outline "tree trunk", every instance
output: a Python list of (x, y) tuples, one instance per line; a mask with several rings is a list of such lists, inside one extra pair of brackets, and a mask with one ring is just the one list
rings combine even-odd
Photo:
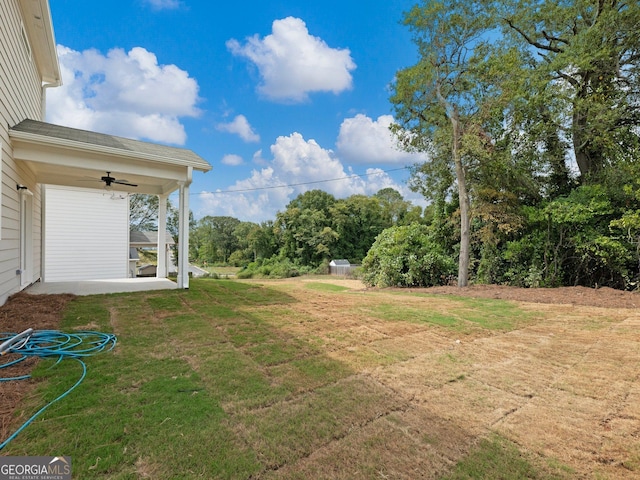
[(452, 155), (455, 166), (456, 176), (458, 188), (460, 215), (460, 247), (458, 277), (458, 287), (464, 287), (468, 285), (469, 268), (470, 258), (470, 203), (466, 183), (466, 175), (461, 156), (460, 149), (462, 134), (460, 130), (460, 123), (457, 109), (454, 109), (450, 118), (453, 130), (452, 147)]
[(581, 176), (581, 183), (589, 182), (592, 176), (600, 172), (605, 154), (602, 147), (596, 139), (596, 129), (612, 130), (609, 126), (602, 124), (598, 125), (590, 108), (593, 109), (588, 103), (589, 97), (589, 91), (599, 85), (594, 86), (590, 80), (595, 75), (590, 73), (584, 73), (582, 83), (578, 90), (573, 104), (572, 127), (572, 136), (573, 144), (576, 160)]
[(576, 161), (583, 181), (593, 169), (592, 162), (587, 149), (588, 139), (587, 141), (585, 133), (587, 126), (586, 114), (578, 106), (574, 106), (572, 129), (572, 139)]

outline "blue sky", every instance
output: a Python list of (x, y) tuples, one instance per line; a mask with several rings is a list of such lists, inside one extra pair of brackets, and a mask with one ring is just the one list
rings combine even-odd
[(395, 149), (387, 127), (393, 120), (388, 88), (398, 70), (416, 63), (416, 51), (407, 28), (401, 25), (402, 15), (416, 0), (325, 1), (319, 2), (276, 0), (271, 1), (215, 2), (208, 0), (141, 0), (98, 2), (82, 0), (50, 0), (51, 9), (64, 86), (47, 91), (47, 122), (192, 149), (214, 166), (208, 174), (195, 173), (189, 202), (196, 219), (209, 215), (229, 215), (244, 221), (269, 221), (300, 193), (318, 187), (340, 198), (355, 194), (372, 194), (384, 187), (396, 187), (405, 198), (420, 204), (421, 199), (406, 188), (407, 171), (404, 167), (421, 159)]

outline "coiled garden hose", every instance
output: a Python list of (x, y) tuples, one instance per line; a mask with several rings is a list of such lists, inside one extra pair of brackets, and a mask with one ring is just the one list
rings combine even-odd
[[(112, 334), (93, 331), (80, 331), (72, 333), (67, 333), (55, 330), (38, 330), (28, 329), (21, 333), (0, 333), (0, 357), (10, 353), (21, 355), (16, 359), (0, 365), (0, 369), (6, 368), (19, 363), (30, 357), (51, 358), (58, 358), (53, 367), (65, 359), (72, 359), (78, 362), (82, 368), (82, 373), (78, 381), (62, 394), (44, 406), (32, 416), (16, 431), (0, 444), (0, 451), (34, 420), (50, 406), (65, 397), (77, 387), (85, 378), (87, 371), (86, 365), (82, 359), (96, 354), (113, 350), (117, 342), (117, 337)], [(15, 381), (31, 378), (31, 374), (13, 377), (0, 377), (0, 382)]]

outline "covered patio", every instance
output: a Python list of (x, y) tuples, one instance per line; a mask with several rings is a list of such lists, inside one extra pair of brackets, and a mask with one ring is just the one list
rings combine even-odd
[[(158, 229), (158, 251), (164, 251), (166, 244), (167, 211), (166, 207), (168, 196), (177, 190), (179, 194), (179, 215), (177, 283), (167, 280), (167, 263), (164, 255), (158, 256), (157, 279), (121, 279), (75, 282), (58, 282), (48, 285), (45, 274), (41, 273), (41, 281), (35, 283), (29, 288), (29, 292), (66, 293), (86, 292), (97, 293), (175, 288), (189, 288), (188, 246), (189, 242), (189, 190), (194, 170), (206, 172), (212, 169), (210, 164), (190, 150), (134, 140), (60, 126), (32, 120), (25, 120), (9, 129), (15, 160), (27, 167), (38, 184), (82, 188), (104, 189), (111, 192), (151, 194), (159, 196)], [(41, 210), (46, 211), (46, 197)], [(43, 230), (43, 238), (48, 233)]]
[(88, 295), (122, 293), (157, 290), (171, 290), (178, 289), (178, 285), (174, 282), (166, 278), (159, 278), (136, 278), (105, 280), (92, 280), (73, 282), (37, 282), (29, 286), (24, 292), (35, 295), (50, 294), (71, 294), (83, 296)]

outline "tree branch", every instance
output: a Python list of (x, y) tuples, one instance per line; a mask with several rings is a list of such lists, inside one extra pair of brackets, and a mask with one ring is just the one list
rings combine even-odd
[(566, 40), (558, 37), (550, 36), (547, 32), (543, 30), (542, 33), (546, 40), (551, 41), (549, 42), (554, 41), (560, 43), (564, 43), (565, 45), (569, 45), (569, 41)]
[(524, 38), (526, 42), (533, 46), (542, 50), (550, 51), (556, 53), (561, 53), (564, 51), (557, 47), (550, 45), (545, 45), (529, 37), (523, 30), (518, 27), (508, 18), (503, 18), (511, 28), (517, 32)]
[(571, 76), (560, 71), (558, 71), (557, 74), (557, 78), (565, 80), (570, 83), (573, 87), (577, 88), (580, 86), (580, 82)]

